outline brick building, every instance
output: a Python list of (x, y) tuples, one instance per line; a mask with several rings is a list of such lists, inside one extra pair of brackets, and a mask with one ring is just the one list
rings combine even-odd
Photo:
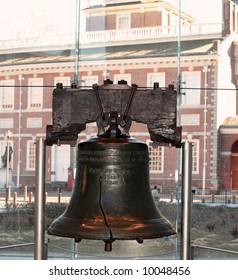
[[(193, 154), (193, 189), (198, 191), (215, 190), (225, 186), (221, 183), (220, 172), (219, 138), (218, 129), (228, 115), (236, 115), (236, 57), (235, 46), (237, 42), (237, 5), (232, 1), (224, 1), (224, 29), (222, 23), (198, 24), (187, 12), (181, 11), (181, 29), (179, 30), (179, 18), (178, 1), (124, 1), (91, 0), (82, 2), (81, 25), (78, 69), (77, 74), (82, 86), (90, 85), (94, 83), (102, 84), (104, 79), (111, 79), (116, 83), (122, 79), (140, 86), (152, 86), (153, 82), (159, 82), (161, 87), (174, 83), (177, 87), (178, 75), (181, 81), (180, 115), (179, 122), (182, 126), (183, 139), (189, 139), (194, 143)], [(13, 134), (9, 140), (14, 152), (12, 160), (12, 180), (16, 186), (34, 184), (35, 180), (35, 138), (44, 137), (46, 125), (51, 123), (51, 103), (53, 87), (58, 81), (69, 87), (75, 75), (75, 62), (74, 35), (66, 38), (55, 37), (54, 41), (45, 39), (44, 47), (31, 39), (15, 43), (9, 40), (1, 42), (0, 61), (1, 108), (0, 115), (0, 153), (3, 154), (6, 146), (6, 133), (9, 129)], [(177, 175), (176, 149), (167, 147), (152, 148), (146, 126), (134, 123), (131, 130), (131, 136), (148, 143), (151, 155), (151, 184), (156, 184), (164, 188), (175, 187)], [(47, 147), (46, 181), (67, 181), (68, 168), (72, 162), (73, 150), (68, 146)], [(89, 124), (86, 131), (79, 135), (79, 142), (96, 134), (95, 124)], [(179, 31), (182, 39), (179, 47), (178, 41)]]

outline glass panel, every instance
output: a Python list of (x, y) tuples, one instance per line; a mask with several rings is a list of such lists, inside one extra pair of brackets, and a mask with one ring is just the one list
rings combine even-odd
[[(32, 259), (34, 254), (34, 233), (36, 173), (35, 141), (47, 135), (46, 126), (53, 124), (53, 91), (58, 83), (74, 94), (78, 89), (91, 90), (93, 84), (102, 85), (107, 79), (107, 86), (112, 80), (115, 85), (125, 79), (128, 85), (137, 84), (139, 89), (148, 89), (153, 96), (153, 83), (157, 82), (163, 88), (174, 84), (177, 101), (177, 125), (182, 127), (182, 139), (193, 142), (192, 160), (192, 222), (191, 233), (194, 259), (237, 258), (237, 215), (238, 191), (237, 96), (237, 42), (233, 35), (237, 33), (237, 1), (202, 1), (174, 0), (163, 1), (149, 0), (139, 1), (93, 0), (57, 1), (20, 1), (6, 1), (1, 9), (0, 34), (0, 151), (1, 155), (0, 182), (0, 259)], [(131, 240), (113, 242), (113, 252), (104, 252), (104, 241), (84, 240), (76, 245), (72, 239), (47, 235), (45, 231), (45, 239), (49, 259), (117, 258), (148, 259), (180, 259), (181, 189), (181, 167), (182, 163), (181, 150), (169, 145), (160, 146), (152, 145), (148, 128), (154, 130), (154, 120), (159, 131), (164, 128), (164, 118), (155, 119), (158, 106), (162, 113), (168, 109), (170, 103), (156, 105), (149, 103), (149, 97), (138, 105), (138, 113), (149, 118), (151, 123), (132, 122), (129, 133), (131, 137), (148, 144), (150, 160), (150, 179), (148, 189), (156, 185), (159, 190), (159, 199), (154, 203), (161, 213), (175, 225), (178, 234), (168, 237), (146, 240), (141, 245)], [(75, 186), (77, 163), (77, 146), (66, 148), (59, 142), (55, 145), (47, 147), (45, 168), (46, 190), (46, 224), (48, 225), (63, 212), (69, 202)], [(69, 124), (75, 117), (84, 118), (85, 112), (94, 113), (86, 96), (82, 102), (85, 106), (72, 112), (73, 101), (68, 103), (59, 122)], [(98, 133), (96, 122), (97, 117), (92, 117), (92, 123), (87, 123), (76, 142), (91, 141)], [(7, 159), (6, 147), (8, 142), (11, 147), (8, 169), (5, 164)], [(74, 132), (81, 125), (75, 124), (66, 128), (65, 133)], [(115, 98), (115, 107), (123, 98), (119, 91)], [(127, 103), (124, 99), (122, 111), (126, 112)], [(113, 96), (108, 95), (105, 104)], [(199, 12), (199, 7), (207, 8)], [(11, 136), (7, 136), (10, 129)]]

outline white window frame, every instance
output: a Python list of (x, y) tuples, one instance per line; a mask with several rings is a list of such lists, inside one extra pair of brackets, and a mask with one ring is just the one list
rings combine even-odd
[[(164, 173), (164, 147), (162, 146), (157, 146), (159, 145), (153, 146), (151, 145), (153, 142), (149, 140), (146, 141), (146, 142), (148, 146), (149, 152), (149, 159), (150, 157), (149, 166), (150, 173), (156, 174), (160, 174)], [(156, 153), (158, 154), (154, 156), (153, 157), (152, 153), (152, 148), (154, 153)], [(157, 153), (161, 153), (161, 155), (160, 155)], [(152, 165), (154, 166), (152, 169)], [(155, 162), (154, 160), (155, 157)]]
[(200, 124), (200, 114), (181, 114), (181, 124), (182, 128), (184, 126), (199, 126)]
[(57, 83), (62, 83), (63, 85), (63, 87), (70, 87), (71, 85), (71, 81), (69, 76), (65, 76), (61, 77), (55, 77), (54, 80), (54, 84), (56, 87)]
[(0, 91), (0, 106), (1, 110), (7, 111), (8, 110), (13, 110), (14, 108), (14, 95), (15, 87), (14, 89), (15, 82), (12, 78), (11, 80), (4, 80), (0, 81), (0, 86), (1, 84)]
[[(193, 140), (192, 138), (191, 142), (193, 143), (192, 152), (192, 174), (199, 174), (200, 158), (200, 141), (198, 140)], [(194, 160), (195, 158), (196, 155), (196, 161)]]
[(36, 118), (27, 118), (27, 123), (26, 127), (29, 128), (42, 128), (42, 118), (40, 117)]
[(28, 83), (29, 88), (28, 89), (28, 109), (33, 109), (35, 110), (44, 108), (43, 107), (43, 78), (29, 78)]
[[(36, 166), (36, 148), (35, 141), (33, 140), (29, 140), (27, 141), (26, 162), (26, 169), (30, 171), (34, 171)], [(31, 162), (32, 160), (33, 162), (33, 163)]]
[(1, 118), (0, 121), (0, 129), (4, 129), (8, 128), (9, 129), (13, 129), (14, 127), (14, 118)]
[[(182, 81), (181, 87), (186, 89), (183, 90), (182, 88), (182, 95), (181, 105), (189, 107), (192, 106), (197, 106), (201, 104), (201, 71), (184, 71), (183, 73), (182, 71), (182, 76), (181, 83)], [(196, 88), (197, 89), (192, 89), (192, 88)]]
[(129, 14), (118, 14), (117, 17), (117, 30), (126, 30), (131, 28), (131, 15)]
[(118, 84), (118, 81), (124, 80), (127, 81), (128, 86), (129, 85), (131, 85), (131, 74), (127, 73), (129, 74), (115, 74), (113, 79), (114, 83), (114, 84)]
[(82, 86), (85, 87), (92, 87), (93, 84), (98, 84), (98, 75), (90, 75), (86, 76), (82, 76), (81, 78), (82, 82)]
[(156, 73), (147, 73), (147, 87), (153, 87), (153, 84), (156, 82), (158, 82), (160, 87), (165, 87), (165, 72), (160, 72)]

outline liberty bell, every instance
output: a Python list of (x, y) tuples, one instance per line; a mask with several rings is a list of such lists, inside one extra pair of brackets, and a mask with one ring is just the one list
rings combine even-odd
[[(132, 120), (136, 119), (142, 113), (138, 111), (137, 102), (141, 105), (140, 100), (142, 94), (149, 99), (151, 94), (157, 95), (159, 100), (169, 103), (174, 90), (170, 87), (167, 100), (163, 95), (160, 88), (140, 91), (136, 85), (130, 87), (124, 82), (117, 85), (107, 82), (100, 87), (94, 85), (92, 90), (70, 89), (64, 89), (59, 85), (53, 94), (53, 126), (47, 126), (47, 141), (48, 145), (61, 142), (71, 143), (77, 139), (77, 135), (85, 128), (85, 124), (90, 118), (98, 123), (98, 136), (78, 144), (77, 155), (77, 169), (74, 190), (70, 201), (64, 213), (51, 224), (48, 230), (49, 234), (65, 237), (74, 238), (76, 242), (86, 239), (103, 240), (105, 244), (105, 251), (112, 251), (112, 242), (116, 240), (137, 240), (140, 244), (145, 239), (159, 238), (172, 235), (176, 233), (173, 226), (159, 211), (154, 202), (150, 189), (149, 166), (149, 152), (146, 144), (129, 136), (129, 130)], [(180, 146), (180, 131), (169, 121), (170, 127), (166, 124), (160, 128), (165, 133), (157, 135), (154, 126), (155, 117), (153, 123), (149, 123), (148, 127), (152, 136), (166, 143), (171, 143), (176, 146)], [(93, 110), (85, 110), (86, 103)], [(117, 103), (118, 95), (124, 96)], [(172, 108), (166, 108), (171, 115)], [(66, 103), (69, 108), (64, 108)], [(70, 117), (68, 112), (70, 106)], [(80, 108), (84, 108), (82, 113)], [(163, 113), (163, 118), (167, 117)], [(61, 121), (62, 126), (58, 126)]]

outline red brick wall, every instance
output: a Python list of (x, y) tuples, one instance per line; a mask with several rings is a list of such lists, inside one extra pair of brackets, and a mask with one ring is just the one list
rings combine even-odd
[(139, 13), (139, 12), (137, 13), (133, 13), (131, 16), (131, 28), (139, 28), (144, 26), (144, 13)]
[(107, 15), (106, 18), (106, 23), (105, 30), (115, 30), (117, 28), (116, 23), (117, 25), (116, 20), (116, 16), (115, 14), (113, 15)]
[(161, 12), (151, 11), (150, 12), (146, 12), (145, 17), (145, 22), (144, 26), (146, 27), (157, 26), (161, 26), (162, 24), (162, 14)]

